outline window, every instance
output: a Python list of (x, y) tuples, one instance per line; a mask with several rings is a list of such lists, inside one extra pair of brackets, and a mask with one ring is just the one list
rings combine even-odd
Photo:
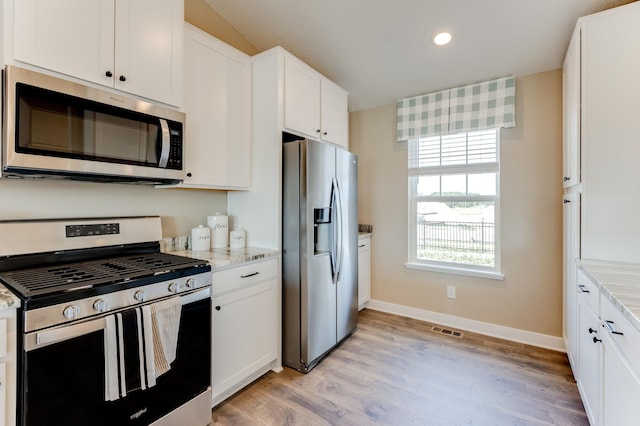
[(499, 271), (499, 228), (497, 219), (499, 207), (499, 149), (497, 128), (480, 131), (411, 139), (408, 146), (409, 178), (409, 245), (409, 266), (453, 270), (473, 275), (500, 276)]

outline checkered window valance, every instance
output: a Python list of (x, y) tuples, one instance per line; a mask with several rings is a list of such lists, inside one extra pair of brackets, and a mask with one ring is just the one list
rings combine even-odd
[(399, 100), (397, 102), (397, 141), (403, 141), (423, 137), (437, 136), (505, 127), (515, 127), (515, 77), (507, 77), (489, 81)]

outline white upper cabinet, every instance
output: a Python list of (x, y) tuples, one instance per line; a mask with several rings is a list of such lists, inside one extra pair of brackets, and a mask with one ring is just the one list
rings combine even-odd
[(322, 132), (321, 139), (348, 148), (348, 94), (340, 87), (326, 78), (322, 78), (321, 83), (321, 124)]
[(637, 213), (640, 209), (640, 199), (637, 195), (640, 170), (637, 163), (640, 156), (640, 126), (638, 101), (640, 93), (640, 55), (637, 50), (640, 43), (640, 2), (636, 2), (587, 17), (582, 21), (581, 32), (581, 162), (582, 207), (581, 216), (581, 253), (583, 258), (621, 261), (626, 262), (640, 262), (638, 243), (640, 239), (640, 226)]
[(13, 28), (13, 53), (7, 59), (30, 64), (98, 84), (115, 88), (142, 97), (172, 105), (179, 106), (182, 100), (182, 34), (184, 11), (184, 0), (51, 0), (47, 1), (27, 0), (12, 0), (13, 20), (7, 27)]
[(184, 109), (187, 115), (186, 128), (186, 177), (182, 187), (225, 189), (249, 189), (251, 174), (251, 57), (188, 24), (185, 24), (185, 80)]
[(285, 55), (284, 84), (284, 128), (310, 137), (315, 139), (330, 142), (348, 148), (348, 93), (338, 86), (298, 59), (291, 55)]
[(566, 54), (563, 69), (563, 120), (564, 124), (563, 147), (563, 187), (567, 188), (580, 183), (580, 74), (581, 66), (580, 61), (581, 57), (580, 52), (580, 26), (577, 26), (575, 30)]

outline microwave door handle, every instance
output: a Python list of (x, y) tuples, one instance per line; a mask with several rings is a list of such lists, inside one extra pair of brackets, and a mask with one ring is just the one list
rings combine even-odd
[(161, 168), (166, 168), (168, 162), (170, 150), (170, 133), (168, 124), (167, 120), (163, 119), (159, 119), (161, 131), (161, 151), (158, 165), (160, 169)]

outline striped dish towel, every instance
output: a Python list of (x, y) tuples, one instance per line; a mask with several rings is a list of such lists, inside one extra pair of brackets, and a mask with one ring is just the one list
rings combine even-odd
[(153, 336), (153, 350), (154, 356), (156, 377), (158, 377), (170, 369), (170, 364), (175, 360), (176, 356), (182, 306), (181, 300), (180, 296), (176, 296), (150, 305)]

